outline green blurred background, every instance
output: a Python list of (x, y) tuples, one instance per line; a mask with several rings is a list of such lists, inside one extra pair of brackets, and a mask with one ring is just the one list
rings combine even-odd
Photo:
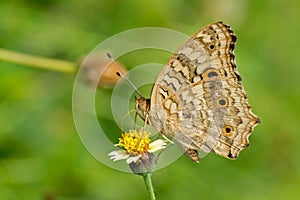
[[(299, 199), (300, 177), (300, 135), (299, 130), (300, 108), (299, 102), (300, 96), (300, 50), (300, 2), (296, 0), (285, 1), (277, 0), (226, 0), (188, 0), (142, 1), (64, 0), (1, 0), (0, 5), (0, 47), (26, 53), (72, 61), (76, 61), (81, 56), (90, 52), (98, 43), (111, 36), (125, 30), (145, 26), (155, 26), (169, 28), (190, 35), (205, 25), (220, 20), (230, 24), (238, 37), (235, 53), (237, 58), (238, 69), (243, 78), (243, 83), (254, 111), (261, 119), (261, 123), (250, 138), (251, 146), (243, 151), (237, 161), (231, 161), (213, 154), (208, 155), (198, 164), (193, 163), (183, 156), (171, 165), (153, 174), (153, 182), (158, 199)], [(0, 199), (44, 199), (48, 200), (111, 199), (147, 199), (146, 190), (141, 177), (116, 171), (105, 166), (92, 157), (82, 144), (76, 132), (72, 117), (72, 90), (74, 75), (32, 68), (0, 60)], [(135, 66), (143, 63), (157, 61), (165, 63), (170, 55), (165, 53), (158, 57), (156, 52), (146, 51), (129, 54), (120, 60), (127, 66)], [(104, 100), (97, 105), (99, 110), (109, 103), (110, 90), (98, 91), (98, 97)], [(107, 117), (106, 128), (117, 136), (119, 131)], [(149, 96), (150, 91), (144, 93)]]

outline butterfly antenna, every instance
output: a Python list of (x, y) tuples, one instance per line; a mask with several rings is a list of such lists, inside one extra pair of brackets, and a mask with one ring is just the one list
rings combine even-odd
[(116, 75), (123, 79), (125, 79), (129, 84), (136, 92), (140, 97), (144, 97), (142, 95), (137, 88), (127, 76), (121, 71), (121, 67), (119, 66), (111, 55), (110, 53), (107, 53), (108, 58), (112, 59), (111, 60), (115, 65), (116, 66), (119, 68), (119, 72), (116, 72)]

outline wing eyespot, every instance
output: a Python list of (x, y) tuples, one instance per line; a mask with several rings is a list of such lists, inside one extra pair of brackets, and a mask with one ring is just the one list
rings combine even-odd
[(228, 102), (225, 98), (221, 98), (217, 100), (217, 105), (221, 107), (226, 107), (228, 103)]
[(225, 125), (222, 130), (224, 135), (229, 136), (231, 136), (233, 132), (233, 127), (229, 125)]

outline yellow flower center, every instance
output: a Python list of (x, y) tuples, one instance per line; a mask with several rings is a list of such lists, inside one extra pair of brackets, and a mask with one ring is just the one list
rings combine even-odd
[(130, 130), (129, 133), (123, 133), (121, 138), (119, 138), (119, 141), (118, 146), (123, 147), (125, 148), (128, 153), (133, 154), (142, 154), (148, 151), (149, 147), (150, 140), (149, 136), (149, 132), (140, 130), (138, 133), (136, 130)]

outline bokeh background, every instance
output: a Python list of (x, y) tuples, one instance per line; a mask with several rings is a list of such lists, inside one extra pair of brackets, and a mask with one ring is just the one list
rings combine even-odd
[[(230, 24), (239, 39), (235, 51), (238, 69), (243, 78), (243, 84), (248, 94), (254, 113), (260, 117), (261, 123), (250, 138), (251, 146), (244, 150), (236, 161), (231, 161), (213, 154), (208, 155), (198, 165), (183, 157), (171, 165), (153, 174), (153, 182), (158, 199), (299, 199), (300, 173), (300, 134), (299, 130), (300, 110), (299, 100), (300, 96), (300, 50), (300, 2), (296, 0), (285, 1), (277, 0), (197, 0), (133, 1), (111, 0), (113, 1), (93, 0), (80, 1), (76, 0), (0, 0), (0, 47), (20, 52), (76, 62), (81, 56), (90, 52), (98, 43), (115, 34), (128, 29), (147, 26), (155, 26), (169, 28), (190, 35), (205, 25), (220, 20)], [(90, 155), (79, 139), (72, 118), (72, 88), (75, 74), (71, 74), (39, 69), (0, 60), (0, 199), (37, 199), (54, 200), (109, 199), (147, 199), (147, 193), (141, 177), (116, 171), (102, 164)], [(147, 62), (166, 62), (171, 54), (149, 51), (133, 52), (119, 59), (128, 69)], [(111, 89), (103, 89), (97, 92), (97, 108), (99, 112), (110, 104)], [(107, 122), (103, 126), (112, 133), (111, 139), (116, 141), (120, 130), (115, 127), (111, 117), (98, 116)], [(147, 96), (150, 94), (150, 90), (142, 92)]]

